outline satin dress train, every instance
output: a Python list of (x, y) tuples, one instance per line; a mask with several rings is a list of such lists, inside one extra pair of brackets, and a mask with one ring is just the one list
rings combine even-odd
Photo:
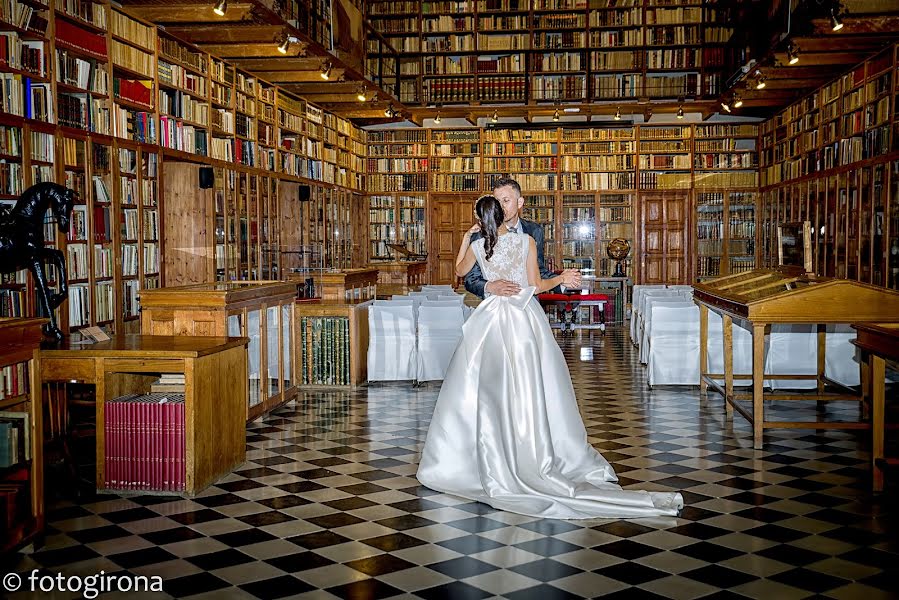
[(521, 293), (512, 297), (493, 296), (482, 302), (463, 327), (463, 336), (451, 360), (433, 414), (417, 474), (419, 482), (432, 489), (488, 504), (498, 509), (533, 516), (558, 519), (629, 518), (675, 515), (684, 506), (680, 493), (621, 490), (612, 466), (589, 444), (565, 360), (553, 336), (547, 318), (533, 296), (535, 288), (528, 286), (524, 267), (528, 249), (527, 235), (509, 233), (500, 237), (491, 261), (484, 260), (483, 239), (474, 243), (475, 254), (487, 279), (509, 279), (523, 284)]

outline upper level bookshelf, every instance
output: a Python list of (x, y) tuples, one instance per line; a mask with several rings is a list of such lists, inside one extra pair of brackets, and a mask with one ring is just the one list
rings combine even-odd
[[(537, 2), (477, 0), (404, 2), (373, 0), (365, 5), (372, 25), (399, 55), (400, 99), (407, 104), (425, 104), (581, 101), (650, 98), (713, 98), (719, 94), (726, 47), (733, 30), (715, 4), (698, 0), (624, 2), (575, 0), (552, 0)], [(367, 49), (371, 64), (386, 53), (381, 41), (372, 39)]]

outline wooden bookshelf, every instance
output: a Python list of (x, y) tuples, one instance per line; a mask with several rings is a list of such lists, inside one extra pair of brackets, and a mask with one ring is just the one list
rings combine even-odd
[(594, 2), (585, 0), (553, 0), (533, 3), (481, 0), (406, 2), (379, 0), (366, 3), (367, 15), (375, 29), (391, 47), (388, 51), (377, 38), (368, 40), (368, 61), (372, 66), (396, 52), (402, 80), (399, 98), (406, 104), (438, 104), (620, 100), (669, 97), (714, 98), (720, 91), (726, 44), (734, 32), (723, 10), (698, 0), (651, 3)]
[(39, 381), (41, 328), (47, 319), (0, 318), (0, 368), (4, 385), (0, 386), (0, 443), (10, 446), (15, 441), (17, 446), (9, 455), (17, 457), (14, 463), (0, 465), (0, 501), (6, 521), (0, 537), (0, 552), (5, 554), (29, 544), (42, 534), (44, 526), (43, 479), (43, 431)]
[(821, 276), (845, 278), (899, 289), (899, 206), (896, 199), (899, 171), (899, 115), (896, 111), (897, 91), (897, 45), (892, 45), (776, 114), (760, 127), (759, 147), (761, 197), (759, 204), (759, 258), (767, 267), (777, 263), (777, 226), (782, 223), (808, 220), (812, 224), (815, 272)]
[[(334, 266), (364, 262), (361, 216), (365, 181), (366, 133), (346, 120), (327, 113), (142, 20), (130, 16), (108, 1), (58, 2), (49, 7), (26, 0), (14, 0), (0, 11), (0, 25), (26, 62), (0, 64), (0, 83), (5, 91), (0, 102), (0, 202), (11, 205), (28, 186), (41, 181), (56, 181), (80, 192), (68, 240), (47, 225), (47, 244), (63, 251), (70, 270), (70, 296), (57, 315), (67, 335), (87, 325), (99, 325), (110, 331), (132, 331), (139, 308), (139, 292), (168, 284), (168, 269), (174, 269), (172, 282), (273, 278), (281, 271), (281, 250), (293, 240), (281, 220), (288, 192), (302, 185), (312, 186), (322, 214), (308, 227), (330, 244), (325, 256), (334, 258)], [(0, 314), (35, 314), (33, 283), (24, 272), (0, 280)], [(173, 184), (168, 171), (188, 175), (196, 193), (199, 166), (215, 168), (215, 184), (201, 211), (193, 211), (186, 191)], [(293, 2), (283, 8), (297, 23), (316, 16), (311, 30), (330, 46), (330, 11), (320, 2), (309, 12), (309, 3)], [(209, 226), (208, 256), (187, 258), (200, 227)], [(168, 253), (166, 219), (178, 216), (182, 232), (173, 234), (178, 243)], [(32, 8), (31, 21), (11, 22), (21, 5)], [(339, 226), (325, 237), (324, 221)], [(48, 278), (58, 288), (58, 276), (51, 268)]]

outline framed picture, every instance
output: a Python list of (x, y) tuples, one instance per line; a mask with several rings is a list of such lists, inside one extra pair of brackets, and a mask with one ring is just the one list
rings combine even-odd
[(784, 223), (778, 226), (778, 250), (779, 266), (794, 269), (800, 269), (807, 273), (812, 273), (811, 225), (809, 221), (800, 222)]

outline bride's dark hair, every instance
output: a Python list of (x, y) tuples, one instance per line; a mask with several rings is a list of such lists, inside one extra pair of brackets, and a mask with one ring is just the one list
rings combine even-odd
[(498, 235), (497, 231), (503, 222), (505, 217), (502, 207), (498, 199), (491, 195), (481, 196), (477, 201), (476, 206), (476, 213), (480, 221), (481, 228), (481, 232), (485, 240), (485, 256), (488, 261), (492, 258), (493, 251), (498, 239)]

